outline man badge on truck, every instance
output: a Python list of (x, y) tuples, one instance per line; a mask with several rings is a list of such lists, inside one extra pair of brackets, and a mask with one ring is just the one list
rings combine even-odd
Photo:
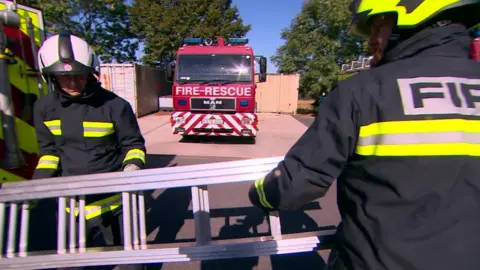
[(215, 110), (216, 109), (216, 105), (222, 105), (222, 101), (221, 100), (217, 100), (213, 98), (212, 98), (208, 100), (204, 100), (204, 105), (209, 105), (209, 109), (211, 110)]

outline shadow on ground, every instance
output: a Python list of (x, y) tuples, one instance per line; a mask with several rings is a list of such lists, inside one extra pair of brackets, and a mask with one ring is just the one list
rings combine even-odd
[(187, 135), (189, 136), (184, 136), (178, 141), (181, 143), (191, 143), (214, 144), (254, 144), (256, 143), (256, 139), (255, 137), (251, 137), (229, 136), (201, 136)]
[[(265, 236), (269, 233), (259, 233), (256, 227), (265, 222), (266, 215), (261, 210), (255, 207), (244, 207), (220, 211), (227, 211), (231, 213), (225, 213), (225, 225), (220, 231), (218, 240), (223, 239), (245, 238), (252, 237)], [(321, 209), (318, 202), (312, 202), (300, 210), (289, 212), (281, 212), (280, 216), (282, 231), (283, 234), (310, 232), (325, 229), (330, 229), (335, 226), (324, 228), (320, 228), (316, 222), (304, 211), (308, 210)], [(317, 252), (313, 252), (270, 256), (272, 269), (277, 270), (306, 269), (304, 270), (323, 269), (325, 262)], [(251, 270), (258, 266), (259, 260), (258, 256), (257, 257), (242, 258), (202, 261), (202, 270), (218, 270), (222, 269), (243, 270)], [(238, 219), (236, 224), (229, 224), (229, 217), (241, 214), (240, 212), (248, 213), (244, 219)], [(215, 210), (212, 210), (213, 217)]]

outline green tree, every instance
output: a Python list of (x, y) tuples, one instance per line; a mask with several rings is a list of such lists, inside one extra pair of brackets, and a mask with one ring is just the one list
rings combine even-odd
[(68, 31), (85, 39), (95, 50), (102, 62), (131, 62), (136, 60), (136, 52), (138, 48), (138, 40), (131, 28), (131, 22), (127, 1), (113, 0), (25, 0), (16, 2), (22, 3), (39, 8), (43, 11), (47, 26), (47, 35), (55, 34), (62, 30)]
[(140, 37), (144, 44), (144, 55), (142, 59), (143, 63), (153, 66), (161, 66), (175, 59), (176, 50), (180, 47), (184, 38), (189, 37), (238, 37), (245, 36), (252, 26), (244, 24), (236, 6), (232, 6), (232, 0), (136, 0), (130, 10), (132, 17), (133, 29)]
[(304, 2), (301, 11), (292, 22), (289, 28), (283, 30), (281, 36), (286, 42), (278, 48), (276, 54), (271, 57), (272, 62), (276, 65), (281, 73), (301, 73), (300, 92), (301, 97), (317, 98), (331, 90), (338, 78), (341, 64), (355, 59), (366, 51), (365, 43), (349, 35), (348, 28), (351, 21), (351, 14), (348, 9), (351, 0), (310, 0)]

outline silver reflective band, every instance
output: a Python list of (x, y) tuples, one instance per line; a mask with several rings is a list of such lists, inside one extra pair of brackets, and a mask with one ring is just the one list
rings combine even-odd
[(87, 132), (107, 132), (111, 131), (111, 128), (98, 128), (88, 127), (84, 127), (84, 131)]
[(454, 143), (463, 143), (480, 144), (480, 133), (454, 132), (431, 132), (425, 133), (412, 133), (390, 134), (374, 135), (366, 137), (359, 137), (358, 145), (362, 146), (373, 145), (387, 145), (410, 144), (431, 144)]
[(36, 169), (58, 169), (59, 157), (51, 155), (45, 155), (40, 158), (38, 163), (36, 167)]
[(83, 122), (84, 136), (85, 137), (103, 137), (114, 133), (115, 132), (113, 123), (105, 122)]
[(39, 164), (43, 164), (41, 165), (47, 164), (51, 164), (55, 165), (58, 164), (58, 161), (50, 160), (41, 160), (37, 163)]

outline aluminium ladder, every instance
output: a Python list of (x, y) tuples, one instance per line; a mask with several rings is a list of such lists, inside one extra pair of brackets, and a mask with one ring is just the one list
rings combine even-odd
[[(144, 170), (129, 172), (119, 172), (69, 177), (53, 178), (3, 184), (0, 189), (0, 265), (0, 269), (48, 269), (53, 268), (110, 265), (130, 265), (134, 262), (140, 264), (235, 258), (306, 252), (317, 249), (325, 237), (331, 237), (336, 230), (325, 230), (312, 233), (305, 233), (282, 235), (278, 213), (272, 212), (269, 217), (271, 236), (258, 238), (240, 243), (214, 243), (211, 236), (208, 193), (207, 185), (234, 183), (252, 181), (263, 176), (274, 168), (283, 157), (268, 158)], [(147, 245), (144, 196), (142, 191), (191, 186), (196, 238), (196, 245), (185, 247), (162, 247), (162, 245)], [(108, 193), (122, 193), (123, 223), (123, 247), (93, 248), (86, 248), (85, 215), (85, 195)], [(56, 197), (58, 201), (57, 250), (49, 252), (28, 252), (29, 201)], [(79, 196), (78, 205), (78, 221), (74, 211), (66, 212), (67, 203), (72, 210), (77, 204), (74, 196)], [(6, 248), (2, 246), (6, 239)]]

